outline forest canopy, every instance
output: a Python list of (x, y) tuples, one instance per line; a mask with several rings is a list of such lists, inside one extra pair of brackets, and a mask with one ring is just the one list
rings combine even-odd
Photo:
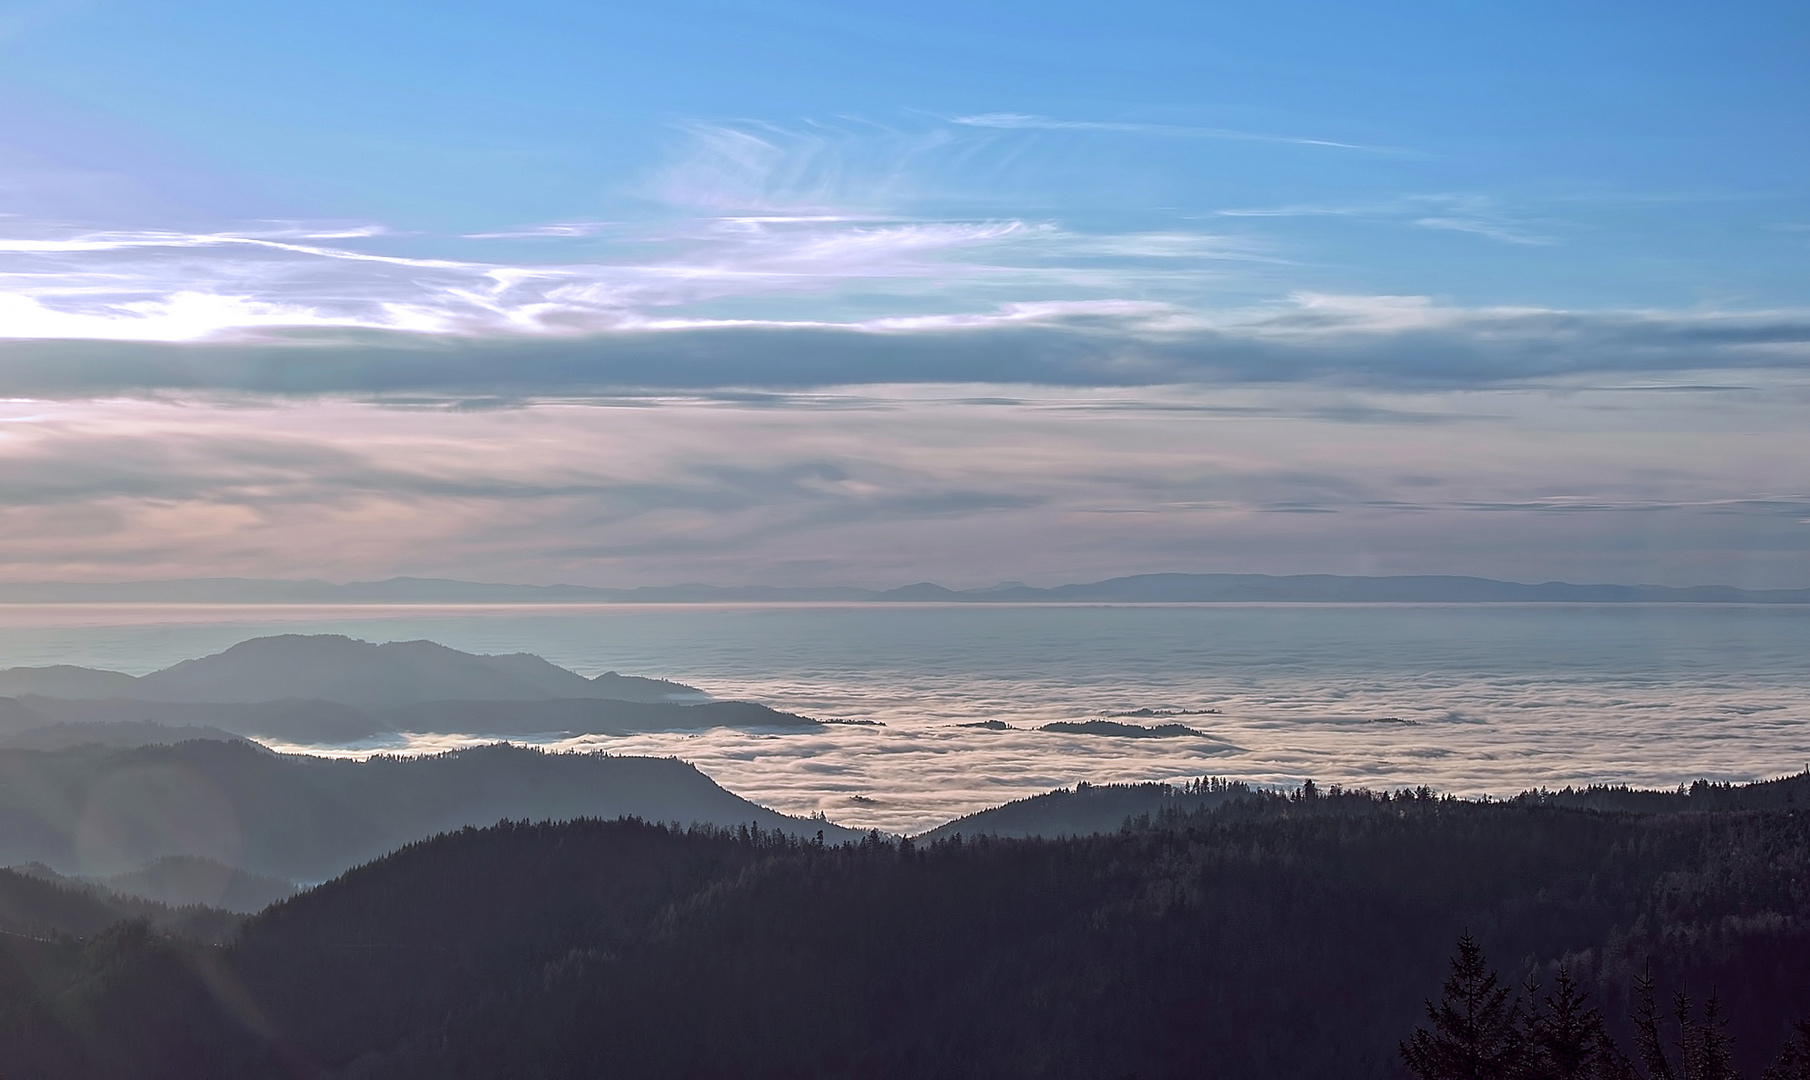
[[(1427, 1015), (1455, 940), (1497, 959), (1509, 1026), (1553, 1023), (1556, 1006), (1527, 1007), (1525, 985), (1599, 1017), (1604, 1039), (1637, 1048), (1647, 997), (1689, 988), (1692, 1024), (1712, 1024), (1730, 1069), (1751, 1078), (1773, 1064), (1810, 1008), (1810, 816), (1799, 809), (1810, 774), (1769, 784), (1649, 796), (1612, 788), (1476, 803), (1421, 791), (1261, 793), (1201, 782), (1111, 832), (1051, 839), (954, 836), (921, 843), (870, 835), (845, 845), (758, 828), (670, 827), (630, 819), (500, 823), (415, 843), (252, 916), (226, 945), (210, 946), (140, 920), (83, 935), (4, 936), (0, 953), (0, 1073), (10, 1078), (926, 1076), (989, 1077), (1399, 1076), (1440, 1056), (1402, 1057), (1417, 1031), (1450, 1034)], [(1635, 1075), (1659, 1076), (1630, 1048)]]

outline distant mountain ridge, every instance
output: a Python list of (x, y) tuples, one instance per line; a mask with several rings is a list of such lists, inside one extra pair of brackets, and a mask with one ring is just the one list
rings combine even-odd
[(684, 684), (607, 672), (590, 679), (527, 653), (481, 656), (422, 640), (376, 644), (337, 635), (288, 635), (250, 639), (222, 651), (142, 676), (68, 666), (0, 670), (0, 745), (46, 749), (94, 743), (121, 746), (173, 743), (186, 738), (255, 738), (295, 744), (346, 744), (406, 732), (435, 732), (494, 737), (612, 734), (725, 727), (820, 730), (823, 722), (752, 702), (711, 700), (704, 692)]
[(249, 639), (214, 655), (188, 660), (143, 676), (64, 665), (0, 670), (0, 697), (36, 696), (67, 699), (126, 699), (151, 702), (230, 703), (318, 700), (360, 707), (390, 707), (421, 702), (458, 700), (525, 701), (590, 698), (649, 703), (706, 699), (708, 695), (685, 684), (607, 672), (590, 679), (527, 653), (495, 656), (467, 653), (428, 641), (370, 643), (339, 635), (287, 635)]
[(0, 603), (489, 604), (622, 604), (890, 602), (895, 603), (1194, 603), (1213, 602), (1398, 603), (1810, 603), (1810, 588), (1752, 590), (1720, 585), (1681, 586), (1512, 582), (1471, 576), (1433, 575), (1380, 576), (1152, 573), (1044, 588), (1011, 581), (987, 588), (951, 589), (927, 581), (884, 590), (850, 587), (716, 586), (700, 584), (615, 588), (568, 585), (537, 586), (404, 577), (342, 584), (316, 580), (276, 580), (229, 578), (105, 583), (0, 583)]
[(1810, 603), (1810, 590), (1746, 590), (1725, 586), (1579, 585), (1561, 582), (1529, 584), (1461, 576), (1388, 576), (1197, 574), (1168, 573), (1128, 576), (1090, 583), (1041, 588), (1019, 585), (953, 591), (926, 581), (873, 595), (875, 601), (910, 602), (1226, 603), (1231, 602), (1392, 603)]

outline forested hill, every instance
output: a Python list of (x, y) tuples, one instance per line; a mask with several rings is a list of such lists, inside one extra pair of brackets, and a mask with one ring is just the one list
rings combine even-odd
[(1149, 818), (1213, 808), (1231, 799), (1254, 797), (1256, 792), (1244, 783), (1209, 779), (1178, 785), (1159, 783), (1092, 785), (1082, 781), (1072, 789), (1062, 789), (1014, 801), (955, 819), (917, 838), (921, 841), (937, 841), (957, 836), (1036, 837), (1080, 836), (1117, 831), (1128, 819)]
[(673, 831), (634, 821), (498, 825), (423, 841), (262, 912), (225, 951), (126, 930), (65, 947), (0, 938), (0, 1076), (108, 1078), (749, 1077), (1393, 1077), (1403, 1075), (1397, 1052), (1439, 992), (1454, 942), (1468, 927), (1511, 984), (1567, 966), (1615, 1027), (1625, 1028), (1634, 981), (1650, 965), (1663, 997), (1679, 986), (1718, 991), (1739, 1070), (1752, 1079), (1810, 1005), (1810, 813), (1795, 806), (1646, 813), (1523, 801), (1476, 803), (1429, 795), (1301, 791), (1290, 796), (1250, 794), (1097, 835), (1059, 840), (864, 841), (842, 847), (746, 829)]
[[(1181, 784), (1152, 783), (1095, 785), (1083, 783), (990, 808), (953, 820), (918, 837), (930, 841), (958, 836), (1055, 837), (1117, 831), (1129, 818), (1156, 818), (1208, 809), (1234, 799), (1256, 799), (1264, 797), (1242, 782), (1205, 778)], [(1606, 785), (1525, 792), (1511, 800), (1518, 804), (1646, 813), (1675, 813), (1710, 810), (1810, 807), (1810, 771), (1786, 778), (1741, 785), (1701, 781), (1672, 792)]]

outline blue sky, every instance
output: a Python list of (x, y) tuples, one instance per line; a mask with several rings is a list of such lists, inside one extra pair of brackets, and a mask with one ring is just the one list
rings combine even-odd
[[(0, 392), (14, 403), (0, 451), (29, 482), (0, 483), (0, 574), (15, 578), (430, 573), (520, 580), (962, 582), (1176, 569), (1483, 573), (1508, 576), (1810, 585), (1805, 368), (1810, 358), (1810, 130), (1810, 10), (1787, 4), (459, 4), (50, 1), (0, 4)], [(547, 442), (593, 448), (584, 463), (546, 457)]]

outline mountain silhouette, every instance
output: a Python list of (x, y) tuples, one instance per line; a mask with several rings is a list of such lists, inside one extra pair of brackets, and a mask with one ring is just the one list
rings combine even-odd
[(249, 703), (296, 699), (324, 700), (352, 706), (379, 707), (440, 700), (537, 700), (587, 698), (651, 702), (705, 699), (703, 692), (683, 684), (606, 672), (592, 680), (530, 654), (490, 655), (472, 654), (427, 641), (371, 643), (340, 635), (290, 635), (253, 638), (214, 655), (185, 661), (141, 677), (73, 666), (6, 669), (0, 672), (0, 696), (32, 695), (71, 699), (112, 698), (185, 703)]

